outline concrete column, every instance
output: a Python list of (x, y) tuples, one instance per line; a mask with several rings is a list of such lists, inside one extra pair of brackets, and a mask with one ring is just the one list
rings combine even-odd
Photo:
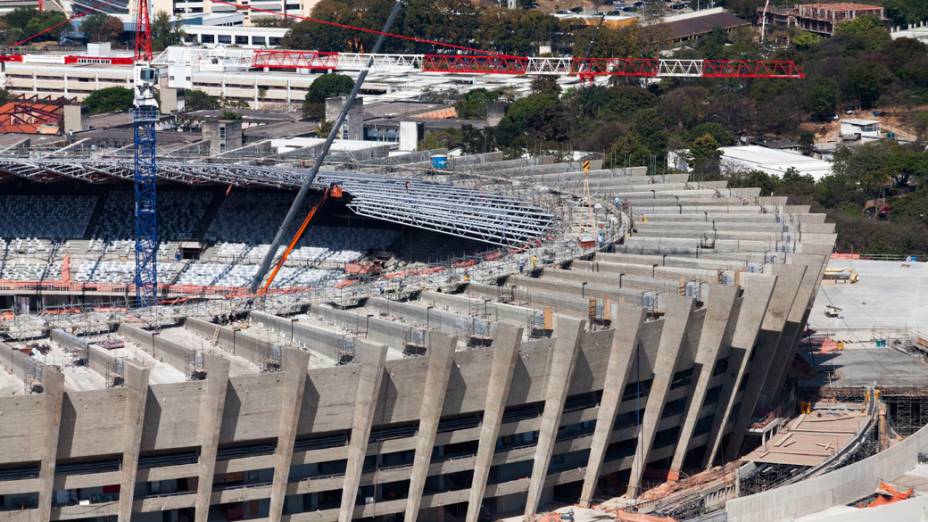
[(416, 441), (416, 445), (404, 520), (408, 522), (415, 522), (418, 517), (424, 485), (427, 477), (433, 449), (452, 367), (454, 352), (458, 341), (457, 337), (433, 331), (429, 333), (428, 356), (429, 360), (420, 409), (420, 418)]
[(149, 382), (149, 369), (139, 367), (128, 362), (124, 364), (125, 376), (125, 386), (127, 393), (123, 439), (123, 449), (122, 468), (118, 509), (118, 521), (123, 522), (129, 522), (132, 517), (132, 510), (142, 434), (144, 430), (144, 424)]
[(794, 356), (800, 335), (805, 325), (808, 311), (811, 307), (827, 260), (824, 256), (814, 256), (814, 260), (806, 261), (806, 269), (795, 299), (789, 312), (777, 350), (778, 355), (772, 363), (767, 383), (765, 385), (759, 403), (768, 407), (774, 404), (785, 381)]
[(593, 499), (604, 457), (610, 441), (616, 416), (621, 403), (633, 359), (633, 354), (639, 342), (639, 331), (646, 317), (646, 311), (638, 304), (619, 302), (612, 323), (615, 330), (610, 351), (595, 428), (591, 441), (591, 447), (580, 499), (580, 506), (588, 508)]
[(629, 479), (627, 497), (637, 497), (640, 481), (648, 461), (649, 454), (663, 411), (667, 395), (670, 390), (679, 357), (686, 339), (686, 334), (693, 308), (693, 300), (677, 295), (667, 295), (665, 299), (666, 303), (664, 321), (653, 370), (654, 374), (639, 431), (638, 441)]
[(506, 404), (523, 332), (522, 328), (506, 323), (498, 323), (495, 337), (492, 345), (493, 357), (487, 387), (487, 391), (477, 453), (475, 458), (473, 478), (469, 494), (466, 522), (477, 522), (495, 449)]
[(585, 326), (585, 321), (561, 315), (555, 315), (555, 330), (556, 338), (549, 357), (546, 378), (545, 403), (539, 427), (539, 433), (523, 519), (530, 522), (536, 513), (546, 478), (556, 437), (575, 364), (576, 356)]
[(281, 354), (281, 368), (284, 374), (281, 384), (281, 407), (277, 445), (275, 453), (275, 461), (268, 519), (273, 522), (279, 521), (282, 515), (290, 469), (304, 393), (310, 353), (284, 347)]
[(348, 453), (346, 469), (338, 520), (342, 522), (348, 522), (352, 519), (363, 466), (378, 398), (381, 390), (387, 347), (382, 345), (368, 345), (357, 351), (360, 366)]
[(200, 427), (198, 435), (201, 447), (198, 465), (199, 465), (197, 494), (195, 506), (195, 522), (206, 522), (208, 515), (212, 491), (217, 453), (228, 384), (230, 361), (210, 355), (204, 355), (207, 375), (205, 383), (205, 388), (200, 408)]
[(677, 479), (687, 453), (694, 429), (703, 405), (715, 364), (722, 346), (730, 343), (737, 321), (736, 299), (738, 287), (712, 284), (710, 287), (706, 313), (701, 332), (694, 363), (694, 379), (690, 389), (689, 400), (670, 469), (672, 479)]
[(748, 273), (741, 276), (743, 293), (734, 334), (732, 338), (726, 379), (720, 394), (722, 400), (720, 413), (715, 416), (710, 434), (710, 440), (704, 460), (704, 467), (711, 467), (717, 454), (738, 395), (738, 390), (748, 367), (755, 342), (776, 282), (776, 276)]
[(54, 490), (54, 480), (59, 438), (59, 431), (64, 391), (64, 375), (52, 367), (46, 365), (43, 369), (43, 377), (42, 381), (44, 400), (45, 426), (44, 433), (44, 448), (39, 475), (40, 486), (38, 503), (37, 520), (49, 520), (52, 506)]
[(751, 423), (752, 416), (765, 383), (773, 361), (777, 355), (777, 349), (787, 317), (807, 267), (799, 265), (773, 265), (773, 272), (778, 278), (760, 330), (755, 348), (756, 352), (750, 366), (748, 382), (741, 399), (741, 406), (735, 414), (733, 431), (725, 454), (726, 460), (732, 460), (738, 455), (745, 433)]

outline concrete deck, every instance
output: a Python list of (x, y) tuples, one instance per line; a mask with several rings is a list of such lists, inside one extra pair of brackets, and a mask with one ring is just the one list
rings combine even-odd
[(823, 386), (827, 388), (858, 387), (870, 386), (875, 383), (879, 386), (890, 387), (928, 387), (928, 364), (920, 357), (892, 348), (875, 348), (872, 342), (855, 343), (850, 342), (844, 350), (825, 354), (810, 354), (807, 348), (803, 354), (805, 358), (813, 363), (819, 373), (816, 379), (800, 381), (801, 387), (814, 387)]
[(854, 437), (867, 422), (867, 416), (859, 413), (835, 414), (824, 412), (814, 412), (807, 415), (801, 415), (791, 421), (780, 431), (768, 440), (765, 445), (759, 447), (744, 457), (745, 461), (806, 466), (815, 466), (834, 454)]
[[(48, 345), (50, 349), (47, 354), (42, 354), (34, 349), (31, 357), (42, 364), (60, 367), (65, 379), (65, 385), (72, 390), (79, 391), (103, 389), (107, 386), (104, 378), (87, 366), (80, 366), (74, 365), (74, 354), (50, 339), (43, 339), (40, 343)], [(29, 344), (21, 342), (19, 343), (11, 343), (14, 347), (19, 348)]]
[(10, 373), (5, 369), (0, 369), (0, 396), (18, 395), (24, 393), (24, 383), (18, 378)]
[[(928, 331), (928, 263), (922, 262), (904, 268), (900, 262), (850, 260), (829, 260), (828, 268), (852, 267), (859, 273), (859, 281), (853, 284), (822, 281), (809, 321), (809, 326), (814, 329), (917, 328)], [(830, 304), (842, 308), (841, 317), (831, 318), (824, 316), (825, 307)]]
[(180, 382), (185, 382), (186, 378), (183, 372), (167, 363), (157, 360), (148, 352), (144, 348), (124, 337), (111, 334), (86, 337), (91, 344), (99, 347), (101, 342), (110, 339), (117, 338), (125, 342), (125, 347), (106, 351), (108, 354), (116, 358), (125, 359), (150, 370), (149, 376), (151, 384), (156, 384)]

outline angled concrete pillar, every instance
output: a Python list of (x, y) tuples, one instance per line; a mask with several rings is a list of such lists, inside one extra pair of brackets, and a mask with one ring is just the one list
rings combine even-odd
[(494, 455), (503, 415), (509, 394), (510, 387), (523, 332), (522, 328), (506, 323), (498, 323), (494, 340), (491, 349), (493, 353), (492, 364), (488, 381), (484, 412), (474, 465), (474, 471), (469, 496), (465, 522), (477, 522), (485, 490), (488, 476)]
[(282, 515), (293, 452), (302, 406), (309, 360), (309, 353), (294, 349), (284, 348), (281, 354), (281, 369), (284, 373), (281, 383), (281, 407), (277, 445), (275, 452), (275, 460), (268, 519), (273, 522), (279, 521)]
[(546, 377), (545, 403), (539, 426), (539, 431), (524, 515), (526, 521), (531, 521), (537, 510), (547, 474), (565, 402), (568, 392), (582, 335), (585, 328), (585, 321), (560, 315), (555, 317), (555, 340), (552, 351), (549, 355)]
[(43, 455), (40, 466), (39, 477), (40, 484), (37, 515), (37, 520), (49, 520), (53, 501), (55, 468), (56, 464), (60, 424), (64, 391), (64, 376), (59, 370), (46, 365), (43, 369), (42, 381), (44, 402), (45, 426), (43, 431), (44, 439)]
[(805, 325), (808, 310), (811, 308), (826, 262), (825, 256), (813, 256), (814, 260), (805, 260), (806, 269), (795, 299), (789, 312), (777, 350), (777, 355), (773, 362), (759, 402), (763, 406), (770, 407), (775, 403), (785, 381), (794, 356), (800, 335)]
[(615, 332), (612, 341), (595, 428), (592, 438), (588, 462), (585, 472), (580, 501), (581, 507), (589, 507), (593, 499), (604, 457), (610, 441), (616, 416), (621, 404), (631, 365), (634, 351), (638, 345), (640, 328), (646, 317), (646, 310), (638, 304), (619, 302), (612, 323)]
[(415, 522), (418, 517), (423, 491), (430, 463), (453, 362), (453, 355), (458, 341), (458, 337), (432, 331), (429, 335), (428, 357), (429, 361), (420, 409), (420, 419), (416, 439), (416, 445), (404, 520), (408, 522)]
[(686, 340), (686, 332), (693, 309), (693, 300), (677, 295), (665, 295), (666, 303), (662, 329), (654, 366), (654, 374), (639, 432), (638, 441), (629, 479), (627, 497), (637, 497), (641, 478), (648, 461), (649, 455), (663, 411), (667, 395), (670, 391), (679, 356)]
[(738, 287), (712, 284), (710, 287), (706, 313), (701, 332), (694, 363), (695, 369), (699, 372), (694, 377), (690, 390), (688, 404), (670, 469), (672, 478), (677, 478), (684, 462), (696, 424), (703, 406), (715, 365), (721, 348), (731, 342), (738, 317), (736, 299)]
[(381, 390), (387, 347), (383, 345), (374, 345), (367, 343), (359, 343), (357, 350), (357, 359), (360, 365), (352, 424), (344, 482), (338, 520), (342, 522), (348, 522), (352, 519), (363, 466), (378, 398)]
[(749, 364), (754, 345), (770, 300), (776, 280), (775, 275), (749, 274), (742, 274), (741, 281), (743, 289), (742, 301), (738, 313), (735, 330), (731, 343), (727, 374), (720, 395), (720, 412), (715, 416), (710, 433), (710, 439), (704, 460), (704, 467), (711, 467), (717, 454), (734, 406), (739, 395), (738, 390)]
[(204, 394), (200, 404), (200, 426), (198, 433), (201, 448), (198, 464), (198, 471), (197, 494), (195, 506), (195, 522), (207, 522), (217, 455), (227, 390), (230, 364), (228, 360), (210, 355), (204, 355), (206, 375)]
[(778, 353), (778, 345), (789, 313), (807, 267), (799, 265), (773, 265), (773, 274), (777, 275), (777, 281), (757, 339), (754, 356), (751, 362), (747, 384), (741, 398), (741, 406), (735, 414), (730, 442), (725, 450), (725, 460), (732, 460), (738, 455), (746, 432), (751, 423), (752, 416), (768, 376), (772, 364)]
[(121, 472), (120, 492), (118, 506), (118, 520), (122, 522), (129, 522), (132, 517), (132, 510), (142, 434), (144, 430), (145, 409), (147, 400), (149, 381), (149, 369), (139, 367), (128, 362), (124, 364), (125, 378), (125, 386), (127, 393), (123, 439), (123, 454)]

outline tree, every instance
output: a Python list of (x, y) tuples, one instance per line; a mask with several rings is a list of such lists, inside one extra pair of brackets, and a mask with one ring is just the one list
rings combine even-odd
[(634, 132), (626, 132), (621, 134), (609, 150), (607, 157), (609, 166), (613, 168), (620, 168), (644, 165), (649, 165), (654, 154), (647, 146), (643, 144), (639, 135)]
[(829, 121), (834, 116), (839, 94), (837, 85), (831, 79), (820, 79), (815, 81), (804, 91), (803, 104), (804, 108), (809, 112), (813, 120), (821, 122)]
[[(65, 22), (67, 18), (63, 13), (56, 11), (38, 11), (34, 8), (18, 7), (0, 18), (5, 28), (5, 43), (14, 43), (39, 33), (57, 24)], [(29, 41), (31, 43), (57, 39), (71, 27), (67, 24), (63, 24)]]
[(349, 94), (353, 88), (354, 82), (351, 78), (344, 75), (334, 74), (326, 74), (313, 81), (308, 90), (303, 103), (302, 110), (304, 118), (320, 119), (324, 119), (325, 115), (325, 102), (327, 98)]
[(922, 0), (882, 0), (886, 15), (894, 25), (900, 25), (917, 23), (928, 19), (928, 4)]
[(185, 91), (184, 96), (186, 111), (213, 110), (220, 108), (220, 102), (219, 98), (210, 95), (203, 91), (194, 89)]
[(488, 104), (495, 101), (499, 98), (499, 93), (495, 91), (490, 91), (484, 88), (479, 88), (466, 92), (459, 101), (455, 103), (455, 107), (458, 117), (464, 119), (486, 119)]
[(565, 107), (554, 94), (533, 94), (516, 100), (509, 106), (504, 117), (496, 129), (496, 136), (499, 143), (508, 148), (520, 150), (537, 146), (553, 146), (557, 143), (562, 143), (566, 141), (568, 134), (568, 121)]
[(872, 51), (882, 49), (891, 43), (892, 39), (887, 29), (878, 18), (870, 16), (861, 16), (851, 20), (838, 24), (834, 31), (834, 36), (848, 38), (856, 40), (863, 45), (866, 50)]
[(706, 133), (692, 141), (687, 162), (696, 175), (696, 179), (701, 180), (705, 180), (710, 177), (715, 177), (719, 175), (720, 161), (722, 153), (719, 149), (719, 144), (711, 134)]
[(113, 112), (125, 112), (132, 108), (133, 104), (133, 93), (131, 89), (120, 87), (110, 87), (92, 92), (84, 101), (82, 105), (89, 115)]
[(560, 22), (554, 17), (536, 10), (528, 11), (493, 8), (486, 10), (479, 20), (480, 24), (477, 33), (477, 40), (481, 48), (492, 49), (497, 52), (521, 55), (533, 55), (537, 53), (539, 43), (553, 42), (560, 30)]
[(169, 46), (181, 44), (185, 33), (179, 20), (172, 23), (169, 15), (164, 11), (159, 11), (155, 18), (151, 23), (152, 41), (152, 47), (154, 52), (160, 52)]
[(560, 95), (561, 89), (558, 83), (558, 77), (553, 75), (539, 75), (532, 78), (531, 89), (533, 94), (538, 94), (554, 96), (556, 97)]
[(124, 30), (123, 24), (119, 18), (100, 13), (97, 13), (84, 18), (81, 24), (81, 31), (85, 33), (89, 41), (94, 42), (117, 42), (121, 40)]
[(800, 51), (808, 50), (822, 42), (822, 37), (814, 33), (802, 31), (792, 39), (792, 44)]

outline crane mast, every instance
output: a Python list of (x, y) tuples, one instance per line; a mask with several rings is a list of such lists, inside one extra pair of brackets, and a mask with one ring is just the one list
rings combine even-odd
[(148, 0), (139, 0), (137, 15), (134, 74), (133, 132), (134, 136), (135, 252), (135, 281), (137, 305), (143, 307), (157, 304), (158, 287), (157, 276), (157, 257), (159, 245), (157, 205), (157, 162), (156, 153), (157, 143), (156, 128), (159, 112), (155, 89), (158, 81), (158, 71), (151, 66), (152, 56), (151, 35)]

